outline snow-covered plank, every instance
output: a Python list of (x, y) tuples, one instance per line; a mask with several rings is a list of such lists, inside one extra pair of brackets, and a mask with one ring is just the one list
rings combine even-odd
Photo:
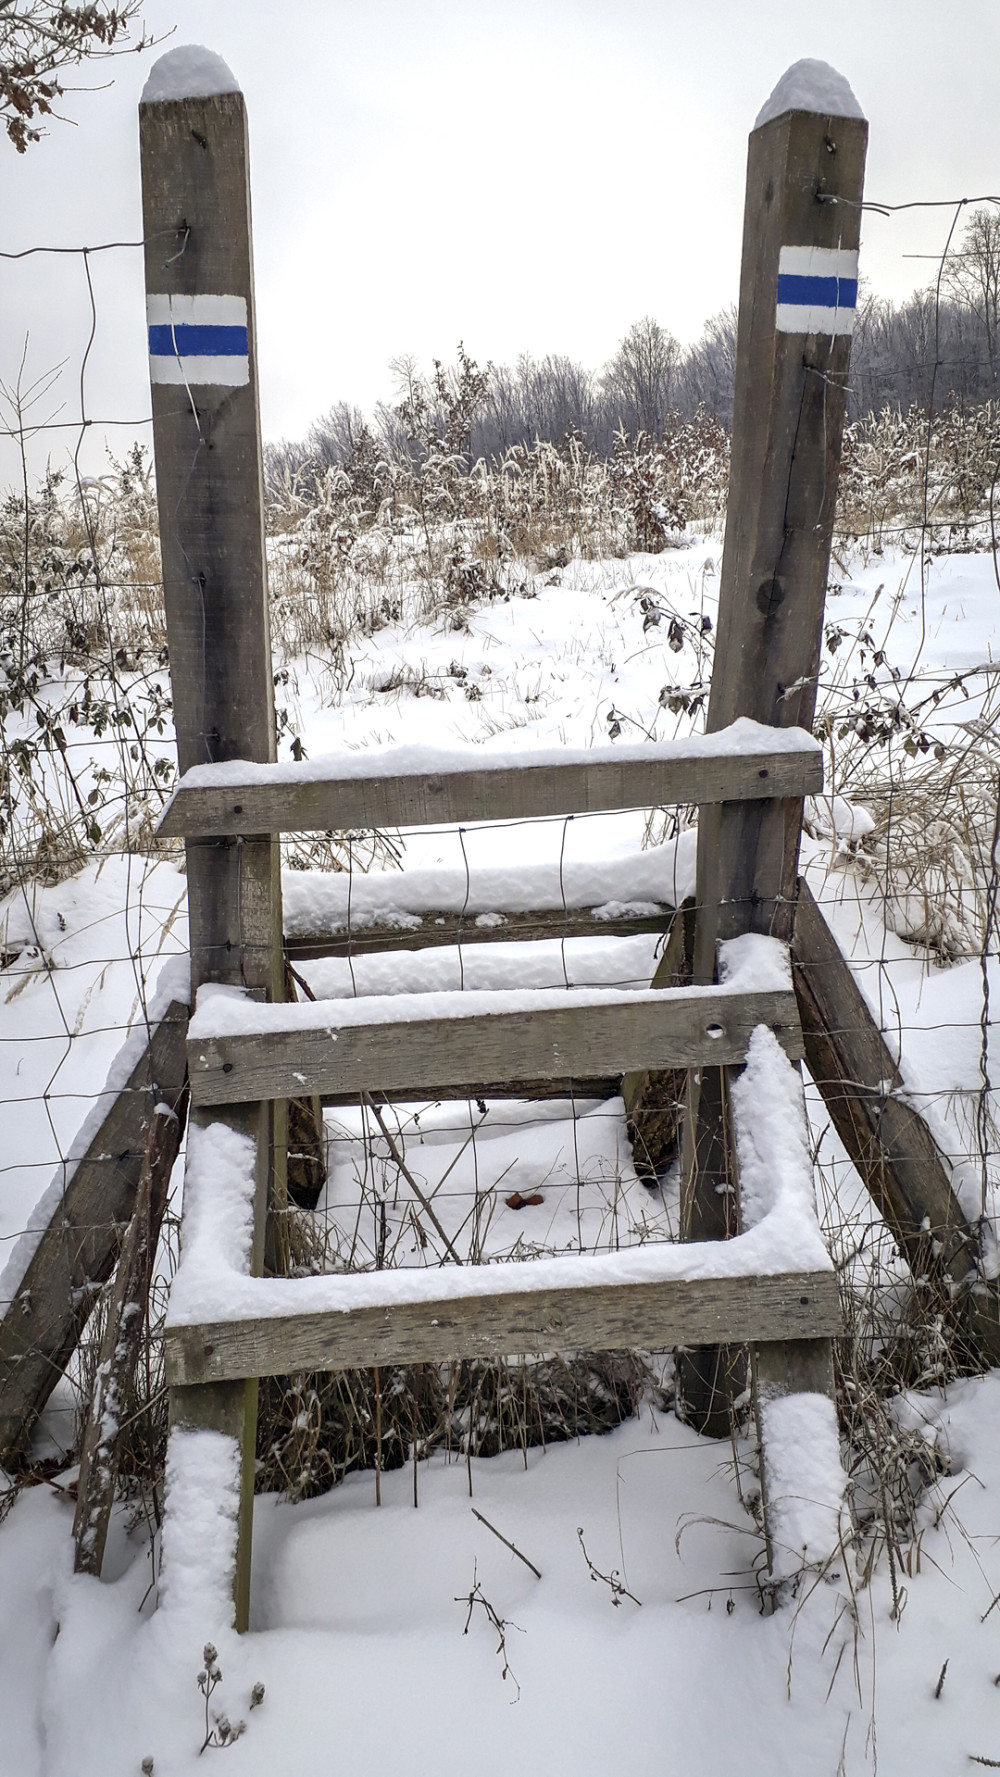
[[(776, 1583), (791, 1578), (805, 1566), (822, 1568), (840, 1559), (842, 1548), (842, 1512), (847, 1484), (841, 1461), (832, 1354), (829, 1338), (803, 1341), (790, 1333), (783, 1343), (758, 1343), (754, 1351), (755, 1394), (762, 1459), (762, 1487), (771, 1577)], [(774, 1214), (777, 1205), (789, 1232), (798, 1227), (803, 1250), (822, 1241), (816, 1206), (814, 1174), (801, 1075), (781, 1051), (770, 1032), (762, 1028), (752, 1033), (745, 1072), (731, 1084), (731, 1100), (743, 1223), (750, 1231)], [(721, 947), (731, 955), (748, 940), (744, 937)]]
[(189, 1154), (183, 1247), (168, 1310), (167, 1362), (170, 1381), (185, 1384), (313, 1367), (336, 1367), (534, 1350), (647, 1346), (752, 1338), (812, 1341), (840, 1330), (835, 1272), (818, 1231), (786, 1166), (777, 1168), (769, 1195), (762, 1184), (757, 1222), (731, 1242), (686, 1243), (653, 1242), (611, 1253), (566, 1254), (523, 1262), (382, 1270), (291, 1279), (251, 1277), (246, 1273), (252, 1238), (254, 1145), (222, 1120), (196, 1125)]
[[(561, 1350), (665, 1349), (677, 1345), (753, 1340), (811, 1339), (841, 1331), (835, 1278), (828, 1271), (631, 1284), (625, 1283), (501, 1292), (358, 1307), (342, 1313), (325, 1311), (171, 1327), (166, 1338), (167, 1379), (174, 1384), (395, 1363), (442, 1362), (456, 1357), (492, 1359), (516, 1353)], [(536, 1270), (541, 1261), (514, 1267), (484, 1267), (495, 1285), (502, 1270)], [(456, 1274), (464, 1281), (473, 1267), (462, 1267)], [(416, 1276), (441, 1278), (439, 1271)]]
[(640, 936), (668, 931), (675, 907), (693, 891), (696, 832), (692, 826), (670, 842), (617, 857), (483, 867), (345, 872), (287, 870), (282, 879), (285, 944), (289, 958), (294, 961), (487, 943)]
[(356, 929), (317, 927), (285, 939), (286, 954), (293, 963), (324, 959), (489, 943), (534, 942), (569, 939), (619, 938), (668, 933), (673, 922), (673, 908), (651, 903), (639, 904), (634, 901), (593, 909), (570, 908), (537, 912), (494, 912), (477, 916), (444, 909), (410, 917), (406, 923), (373, 921)]
[(445, 917), (462, 917), (470, 927), (482, 919), (481, 930), (488, 935), (498, 916), (588, 911), (597, 924), (635, 912), (672, 909), (694, 892), (696, 831), (693, 826), (666, 843), (609, 857), (555, 859), (543, 862), (524, 862), (518, 850), (510, 864), (484, 866), (470, 859), (468, 866), (361, 871), (287, 870), (282, 873), (283, 918), (286, 943), (315, 932), (350, 933), (357, 938), (370, 928), (397, 930), (402, 937)]
[(238, 760), (222, 765), (196, 766), (185, 773), (159, 823), (160, 835), (193, 837), (298, 831), (405, 828), (430, 824), (541, 818), (633, 808), (799, 797), (822, 788), (822, 750), (806, 731), (738, 720), (718, 733), (639, 745), (504, 751), (469, 748), (444, 751), (416, 745), (368, 752), (340, 752), (297, 764), (258, 765)]
[(432, 1097), (437, 1083), (532, 1077), (555, 1078), (613, 1075), (635, 1068), (667, 1068), (738, 1064), (744, 1060), (751, 1031), (762, 1022), (773, 1030), (788, 1056), (802, 1055), (794, 993), (788, 985), (744, 991), (738, 977), (733, 985), (658, 990), (554, 989), (400, 995), (291, 1004), (263, 1004), (246, 999), (237, 989), (202, 988), (189, 1034), (188, 1057), (193, 1101), (201, 1106), (317, 1094), (420, 1089)]

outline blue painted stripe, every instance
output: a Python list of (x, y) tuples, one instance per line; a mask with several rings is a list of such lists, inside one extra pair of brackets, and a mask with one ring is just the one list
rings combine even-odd
[(857, 279), (831, 276), (800, 275), (785, 273), (779, 274), (777, 286), (777, 300), (779, 304), (840, 309), (852, 309), (856, 307), (858, 283)]
[(152, 356), (179, 357), (248, 356), (248, 335), (246, 326), (170, 323), (150, 325), (149, 330), (149, 351)]

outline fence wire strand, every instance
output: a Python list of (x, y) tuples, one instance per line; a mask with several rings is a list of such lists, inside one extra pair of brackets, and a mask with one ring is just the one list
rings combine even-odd
[[(7, 578), (36, 666), (20, 661), (21, 707), (7, 701), (3, 760), (5, 905), (0, 914), (7, 1009), (25, 1004), (43, 981), (51, 1006), (46, 1028), (0, 1028), (0, 1052), (12, 1058), (0, 1099), (6, 1113), (30, 1099), (42, 1108), (50, 1154), (0, 1159), (0, 1176), (14, 1183), (70, 1170), (73, 1115), (98, 1100), (119, 1020), (100, 1016), (101, 994), (128, 977), (129, 1020), (150, 1031), (148, 976), (159, 956), (183, 952), (182, 893), (174, 875), (179, 850), (153, 840), (151, 827), (171, 788), (168, 669), (156, 577), (155, 517), (147, 464), (131, 456), (96, 483), (82, 471), (84, 446), (96, 427), (137, 431), (151, 420), (91, 415), (87, 380), (100, 317), (90, 257), (144, 246), (137, 241), (0, 251), (2, 260), (76, 254), (82, 266), (89, 334), (78, 367), (79, 419), (32, 420), (19, 380), (12, 385), (15, 421), (0, 428), (22, 450), (23, 574)], [(986, 660), (951, 671), (926, 664), (929, 574), (952, 546), (991, 552), (1000, 587), (994, 515), (1000, 447), (996, 396), (961, 421), (936, 406), (940, 380), (966, 364), (941, 333), (945, 276), (960, 219), (987, 198), (926, 202), (952, 212), (933, 282), (933, 350), (913, 363), (930, 374), (924, 415), (874, 414), (849, 427), (832, 574), (894, 546), (912, 545), (916, 602), (920, 641), (909, 667), (885, 672), (889, 643), (875, 634), (885, 602), (875, 593), (867, 616), (842, 626), (831, 595), (819, 688), (830, 788), (811, 815), (813, 848), (828, 844), (825, 880), (814, 849), (816, 898), (835, 920), (868, 897), (884, 934), (860, 977), (902, 1065), (915, 1034), (973, 1035), (979, 1072), (958, 1085), (905, 1088), (953, 1143), (948, 1159), (976, 1169), (983, 1221), (993, 1213), (998, 1141), (990, 1057), (991, 965), (997, 956), (1000, 757), (992, 738), (999, 664)], [(301, 745), (301, 680), (321, 702), (347, 694), (375, 637), (432, 622), (466, 636), (475, 606), (511, 597), (526, 568), (594, 525), (606, 543), (620, 520), (622, 480), (568, 448), (458, 478), (441, 457), (420, 479), (410, 462), (397, 500), (389, 469), (357, 458), (355, 495), (348, 470), (272, 497), (271, 600), (282, 739)], [(311, 1221), (295, 1210), (302, 1267), (447, 1263), (450, 1245), (465, 1259), (492, 1261), (554, 1250), (607, 1250), (679, 1234), (677, 1156), (647, 1186), (626, 1153), (621, 1102), (590, 1100), (572, 1079), (562, 1100), (535, 1103), (502, 1097), (326, 1110), (330, 1185)], [(636, 583), (649, 570), (642, 548), (632, 547), (610, 601), (643, 611), (643, 647), (621, 656), (627, 663), (670, 642), (690, 677), (670, 680), (653, 711), (610, 708), (607, 734), (685, 732), (703, 719), (711, 666), (703, 578), (688, 603)], [(295, 965), (310, 992), (362, 997), (372, 976), (371, 930), (358, 915), (367, 866), (395, 867), (413, 835), (287, 835), (282, 848), (289, 882), (301, 871), (347, 873), (345, 957)], [(810, 1100), (823, 1208), (839, 1266), (896, 1277), (900, 1258), (817, 1104)], [(894, 921), (928, 970), (974, 960), (982, 982), (979, 1011), (966, 1022), (913, 1016), (897, 990)], [(459, 991), (473, 994), (507, 947), (480, 940), (469, 829), (441, 832), (457, 848), (464, 887), (440, 915), (457, 915), (455, 944), (423, 956), (453, 957)], [(601, 815), (495, 823), (514, 856), (544, 831), (557, 856), (553, 914), (565, 924), (578, 912), (569, 893), (568, 847)], [(554, 930), (547, 949), (552, 986), (609, 987), (615, 968), (594, 962), (596, 940)], [(55, 935), (49, 909), (86, 870), (96, 886), (120, 864), (115, 911), (76, 917)], [(34, 436), (75, 431), (68, 495), (52, 476), (39, 494), (29, 488), (26, 449)], [(704, 534), (719, 534), (725, 479), (705, 427), (697, 437)], [(599, 940), (626, 980), (651, 979), (665, 936)], [(823, 815), (840, 794), (874, 810), (879, 845), (842, 841)], [(926, 860), (926, 828), (948, 816), (953, 829), (940, 846), (964, 844), (972, 875), (966, 886)], [(981, 731), (950, 742), (934, 777), (934, 732), (974, 698)], [(952, 425), (956, 477), (975, 454), (978, 492), (956, 505), (940, 432)], [(651, 811), (646, 839), (670, 845), (691, 831), (691, 811)], [(437, 695), (441, 675), (406, 663), (389, 695)], [(18, 1091), (21, 1061), (49, 1045), (55, 1059)], [(19, 1212), (0, 1225), (7, 1252), (33, 1218)], [(62, 514), (62, 544), (34, 534), (43, 514)], [(51, 558), (48, 590), (34, 572), (47, 547)], [(883, 217), (918, 206), (865, 203)], [(635, 447), (634, 482), (652, 458)], [(121, 940), (89, 941), (104, 922)], [(482, 673), (470, 686), (488, 703)]]

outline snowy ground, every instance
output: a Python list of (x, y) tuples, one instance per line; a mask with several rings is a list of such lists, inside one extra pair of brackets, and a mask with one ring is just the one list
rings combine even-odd
[[(204, 1638), (218, 1641), (225, 1680), (215, 1701), (236, 1719), (258, 1679), (268, 1692), (229, 1758), (244, 1771), (450, 1770), (632, 1772), (945, 1773), (1000, 1756), (1000, 1609), (982, 1619), (1000, 1587), (1000, 1386), (994, 1376), (917, 1404), (951, 1469), (920, 1506), (924, 1527), (897, 1622), (888, 1574), (880, 1571), (847, 1614), (839, 1587), (825, 1586), (772, 1619), (758, 1615), (759, 1539), (737, 1496), (729, 1454), (651, 1412), (605, 1439), (472, 1465), (473, 1503), (542, 1570), (540, 1582), (471, 1515), (465, 1465), (423, 1465), (417, 1515), (408, 1472), (385, 1477), (379, 1513), (366, 1475), (305, 1506), (258, 1500), (253, 1632), (238, 1645), (222, 1640), (220, 1625), (151, 1610), (149, 1550), (117, 1520), (104, 1583), (73, 1579), (68, 1502), (48, 1486), (26, 1492), (0, 1528), (0, 1586), (9, 1633), (0, 1652), (0, 1777), (73, 1777), (134, 1772), (151, 1755), (157, 1777), (193, 1772), (203, 1731), (196, 1680)], [(532, 583), (533, 596), (474, 607), (458, 629), (450, 616), (385, 630), (357, 647), (340, 687), (316, 660), (292, 663), (293, 726), (310, 752), (411, 742), (523, 747), (626, 740), (682, 731), (690, 719), (660, 705), (664, 686), (696, 692), (708, 669), (698, 638), (702, 616), (714, 617), (720, 542), (697, 537), (662, 556), (571, 566)], [(184, 882), (173, 863), (114, 860), (6, 910), (6, 949), (28, 944), (3, 977), (0, 1030), (4, 1140), (0, 1164), (0, 1256), (6, 1254), (102, 1084), (120, 1034), (150, 991), (160, 959), (185, 947)], [(491, 1107), (472, 1149), (466, 1106), (429, 1109), (406, 1125), (407, 1157), (431, 1190), (449, 1165), (456, 1218), (478, 1190), (491, 1206), (483, 1248), (492, 1254), (640, 1241), (670, 1230), (674, 1196), (637, 1183), (615, 1101), (605, 1106)], [(980, 1214), (984, 1178), (970, 1135), (967, 1094), (979, 1083), (983, 981), (978, 962), (933, 970), (883, 927), (821, 840), (807, 842), (808, 869), (872, 1002), (899, 1035), (906, 1079), (940, 1123), (970, 1214)], [(923, 590), (915, 557), (889, 553), (846, 570), (826, 613), (846, 634), (824, 671), (842, 671), (866, 628), (899, 669), (939, 682), (1000, 657), (1000, 605), (990, 556), (964, 553), (926, 562)], [(640, 814), (403, 836), (405, 867), (466, 870), (626, 857), (644, 842)], [(464, 984), (467, 990), (525, 980), (517, 947), (479, 946), (422, 960), (308, 965), (314, 991), (331, 996)], [(348, 1256), (370, 1264), (375, 1225), (362, 1223), (364, 1166), (354, 1118), (330, 1116), (333, 1168), (323, 1207)], [(653, 939), (555, 944), (537, 964), (539, 982), (647, 983), (656, 957)], [(979, 714), (992, 677), (988, 670), (926, 718), (942, 738)], [(507, 1629), (508, 1678), (482, 1605), (462, 1635), (475, 1574)], [(820, 1152), (845, 1204), (871, 1219), (828, 1134)], [(619, 1572), (641, 1607), (589, 1578), (576, 1527), (597, 1569)], [(680, 652), (666, 645), (670, 614), (688, 624)], [(515, 1190), (543, 1201), (513, 1212), (503, 1200)], [(57, 1441), (65, 1425), (54, 1409), (43, 1436)], [(649, 625), (650, 598), (667, 614)]]

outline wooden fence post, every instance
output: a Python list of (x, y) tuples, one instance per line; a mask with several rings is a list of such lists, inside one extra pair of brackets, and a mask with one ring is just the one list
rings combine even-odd
[[(750, 136), (736, 365), (731, 475), (716, 644), (707, 726), (713, 732), (741, 716), (772, 725), (811, 727), (814, 714), (854, 312), (867, 126), (846, 84), (830, 72), (829, 111), (768, 108)], [(700, 810), (694, 980), (714, 980), (717, 942), (751, 930), (791, 939), (803, 801), (724, 803)], [(692, 1080), (681, 1232), (686, 1239), (724, 1238), (736, 1231), (738, 1215), (728, 1128), (726, 1070), (711, 1069)], [(717, 1349), (685, 1353), (679, 1366), (680, 1394), (688, 1417), (706, 1431), (728, 1432), (730, 1387)], [(773, 1352), (768, 1369), (799, 1376), (798, 1386), (828, 1386), (832, 1374), (828, 1347)]]
[[(252, 262), (247, 120), (244, 99), (226, 65), (206, 52), (179, 48), (154, 64), (139, 111), (147, 303), (155, 460), (167, 629), (180, 770), (235, 759), (274, 761), (276, 741), (268, 616)], [(278, 843), (269, 835), (189, 841), (186, 848), (193, 993), (205, 981), (238, 984), (269, 1000), (284, 997)], [(236, 1437), (242, 1449), (243, 1482), (236, 1575), (236, 1627), (247, 1627), (257, 1383), (171, 1390), (171, 1427), (213, 1427)], [(264, 1105), (244, 1105), (221, 1112), (227, 1122), (253, 1136), (258, 1147), (255, 1267), (260, 1270), (275, 1119)]]

